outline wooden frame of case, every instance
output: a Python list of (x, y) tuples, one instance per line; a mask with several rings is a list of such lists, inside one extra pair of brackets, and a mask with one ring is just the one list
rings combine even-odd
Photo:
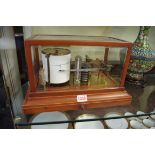
[[(64, 40), (66, 39), (54, 39), (50, 40), (50, 39), (45, 40), (41, 39), (34, 39), (38, 36), (34, 36), (25, 40), (25, 51), (28, 69), (29, 83), (29, 88), (27, 92), (23, 106), (23, 110), (25, 114), (31, 114), (50, 111), (61, 111), (74, 110), (92, 108), (105, 107), (110, 106), (114, 106), (129, 105), (131, 102), (131, 97), (126, 91), (124, 87), (125, 80), (130, 59), (132, 43), (125, 41), (113, 38), (109, 38), (109, 40), (103, 41), (95, 39), (90, 40), (84, 39), (86, 40), (74, 39), (75, 40), (70, 39)], [(60, 89), (55, 88), (44, 91), (37, 90), (38, 79), (39, 65), (39, 61), (38, 46), (72, 46), (103, 46), (107, 48), (105, 48), (104, 63), (108, 63), (108, 55), (109, 47), (127, 47), (127, 52), (126, 57), (121, 76), (121, 81), (119, 87), (108, 88), (90, 89), (79, 89), (73, 87), (68, 89)], [(83, 102), (81, 103), (76, 100), (77, 95), (81, 95), (86, 93), (88, 97), (88, 102)], [(32, 46), (35, 48), (35, 69), (33, 66), (31, 50)]]

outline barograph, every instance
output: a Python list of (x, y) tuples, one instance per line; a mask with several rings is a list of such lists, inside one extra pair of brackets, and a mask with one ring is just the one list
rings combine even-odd
[(43, 112), (76, 110), (83, 109), (129, 105), (131, 102), (131, 97), (125, 89), (124, 84), (129, 63), (132, 45), (130, 42), (110, 37), (94, 36), (56, 35), (36, 35), (25, 40), (25, 48), (29, 79), (29, 87), (23, 106), (23, 110), (25, 114), (31, 114)]

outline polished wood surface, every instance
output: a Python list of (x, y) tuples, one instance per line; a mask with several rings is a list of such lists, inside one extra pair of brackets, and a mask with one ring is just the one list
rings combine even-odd
[(104, 90), (101, 94), (101, 91), (91, 92), (92, 91), (87, 92), (87, 96), (88, 100), (87, 102), (80, 102), (82, 103), (77, 102), (76, 97), (77, 99), (77, 94), (84, 94), (82, 93), (72, 93), (72, 94), (68, 92), (66, 94), (64, 93), (57, 93), (48, 95), (44, 94), (44, 96), (38, 93), (39, 94), (33, 94), (29, 95), (29, 91), (25, 101), (23, 108), (24, 113), (29, 114), (39, 113), (45, 111), (43, 112), (54, 111), (63, 111), (85, 109), (94, 108), (114, 106), (120, 106), (129, 105), (131, 102), (131, 96), (124, 90), (114, 90), (116, 91), (104, 92)]
[(121, 81), (120, 86), (124, 86), (126, 76), (128, 67), (129, 65), (131, 53), (131, 47), (129, 47), (127, 51), (127, 53), (124, 65), (123, 64), (123, 68), (121, 76)]
[(109, 48), (105, 48), (104, 61), (105, 64), (108, 64), (108, 60)]
[(92, 94), (99, 93), (97, 94), (107, 93), (119, 91), (124, 91), (125, 89), (124, 87), (120, 87), (108, 88), (105, 89), (101, 88), (97, 88), (89, 89), (77, 88), (72, 87), (64, 89), (62, 88), (63, 89), (57, 88), (52, 88), (48, 89), (45, 91), (39, 91), (39, 90), (35, 92), (30, 92), (29, 90), (28, 96), (31, 97), (43, 97), (54, 96), (73, 95), (88, 94)]
[(102, 36), (94, 36), (78, 35), (45, 35), (41, 34), (43, 35), (35, 35), (27, 39), (27, 40), (34, 41), (54, 41), (52, 40), (61, 41), (73, 41), (78, 42), (76, 41), (80, 42), (78, 41), (82, 42), (80, 41), (85, 42), (102, 42), (106, 43), (104, 42), (120, 43), (129, 43), (129, 44), (131, 43), (125, 40), (120, 39), (112, 37)]
[[(34, 63), (35, 67), (35, 74), (37, 74), (39, 73), (40, 65), (39, 60), (39, 56), (38, 47), (35, 47), (34, 56), (35, 65)], [(38, 75), (38, 76), (39, 76), (40, 75)]]
[(25, 45), (25, 53), (27, 62), (28, 70), (28, 74), (30, 86), (30, 91), (36, 91), (37, 83), (36, 84), (35, 74), (33, 66), (32, 59), (31, 46), (27, 45)]
[(131, 43), (127, 42), (106, 42), (90, 41), (80, 41), (76, 40), (78, 41), (66, 40), (43, 40), (45, 41), (39, 40), (26, 40), (25, 43), (26, 46), (32, 46), (30, 45), (39, 46), (37, 45), (44, 46), (52, 45), (59, 46), (72, 46), (70, 45), (75, 46), (98, 46), (113, 47), (130, 47), (131, 45)]

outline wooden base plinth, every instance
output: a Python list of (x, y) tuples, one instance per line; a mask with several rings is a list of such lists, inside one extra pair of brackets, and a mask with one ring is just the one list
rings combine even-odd
[[(116, 106), (123, 106), (130, 105), (132, 97), (126, 92), (124, 88), (117, 88), (115, 89), (110, 89), (90, 90), (71, 90), (71, 89), (65, 92), (58, 91), (56, 92), (49, 91), (41, 92), (35, 92), (33, 93), (28, 91), (23, 106), (23, 110), (25, 114), (33, 114), (43, 112), (55, 111), (59, 111), (78, 110), (83, 109), (83, 110), (91, 108), (109, 107)], [(87, 93), (87, 97), (88, 101), (86, 102), (80, 102), (82, 103), (77, 102), (77, 95), (82, 95)]]

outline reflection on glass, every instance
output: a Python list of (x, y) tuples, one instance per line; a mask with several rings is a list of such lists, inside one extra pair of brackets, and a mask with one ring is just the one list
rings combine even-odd
[[(46, 47), (45, 46), (39, 48), (39, 57), (40, 67), (39, 76), (42, 78), (38, 80), (43, 82), (41, 84), (39, 81), (39, 88), (42, 88), (46, 86), (46, 88), (59, 87), (65, 86), (64, 87), (64, 88), (75, 87), (80, 87), (84, 89), (98, 88), (102, 88), (117, 87), (120, 85), (120, 80), (122, 72), (122, 70), (125, 59), (126, 50), (124, 50), (124, 54), (122, 58), (121, 49), (119, 48), (110, 48), (108, 52), (108, 54), (106, 54), (106, 63), (105, 60), (105, 48), (103, 47), (81, 46), (72, 46), (56, 47), (58, 46)], [(63, 81), (63, 77), (64, 78), (69, 75), (69, 80), (68, 80), (64, 82), (56, 82), (54, 83), (50, 81), (50, 83), (47, 79), (50, 77), (55, 76), (55, 81)], [(56, 54), (52, 55), (54, 50), (58, 51), (57, 52), (57, 56)], [(70, 53), (63, 53), (66, 51), (70, 51)], [(67, 57), (68, 54), (71, 54), (71, 57)], [(50, 49), (53, 52), (49, 52)], [(47, 55), (48, 55), (48, 60), (47, 58), (46, 54)], [(46, 82), (44, 80), (42, 79), (46, 79)], [(48, 51), (48, 54), (45, 53)], [(55, 75), (60, 75), (58, 76)]]

